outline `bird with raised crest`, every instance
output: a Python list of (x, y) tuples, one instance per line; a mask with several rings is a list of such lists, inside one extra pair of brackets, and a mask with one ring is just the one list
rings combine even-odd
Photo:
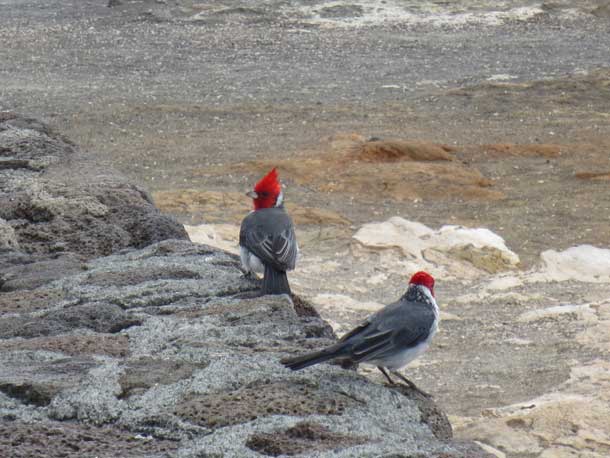
[(300, 356), (282, 359), (282, 364), (293, 370), (298, 370), (333, 359), (344, 360), (353, 363), (365, 363), (377, 366), (391, 384), (395, 384), (387, 370), (400, 379), (411, 388), (429, 397), (427, 393), (421, 390), (412, 382), (397, 371), (426, 351), (438, 328), (439, 312), (434, 293), (434, 278), (426, 272), (421, 271), (412, 275), (407, 291), (399, 300), (386, 306), (369, 317), (361, 324), (345, 335), (335, 344), (321, 350)]
[(286, 272), (295, 268), (298, 253), (298, 249), (293, 222), (283, 206), (283, 193), (276, 168), (274, 168), (256, 184), (254, 190), (245, 194), (253, 199), (254, 210), (247, 215), (242, 222), (239, 239), (241, 264), (246, 274), (254, 272), (263, 274), (262, 286), (261, 290), (262, 294), (291, 294)]

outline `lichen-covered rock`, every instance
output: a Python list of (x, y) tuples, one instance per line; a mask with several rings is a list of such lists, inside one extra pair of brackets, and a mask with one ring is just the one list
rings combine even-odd
[(15, 458), (37, 458), (42, 456), (53, 458), (76, 456), (93, 456), (101, 458), (116, 458), (118, 453), (123, 457), (134, 458), (138, 457), (155, 458), (167, 458), (178, 447), (178, 443), (170, 440), (153, 439), (149, 437), (140, 435), (111, 426), (99, 427), (83, 423), (74, 423), (51, 421), (43, 421), (34, 423), (2, 419), (0, 423), (0, 456)]
[(14, 230), (4, 219), (0, 218), (0, 251), (16, 250), (19, 249), (19, 244)]
[(29, 314), (11, 315), (4, 317), (0, 317), (0, 336), (5, 338), (18, 337), (23, 337), (27, 338), (60, 334), (79, 329), (89, 329), (102, 333), (116, 333), (131, 326), (141, 324), (141, 321), (131, 314), (123, 310), (118, 306), (113, 304), (92, 302), (87, 304), (81, 304), (49, 311), (42, 314)]
[(84, 357), (66, 357), (62, 355), (36, 351), (20, 351), (16, 352), (7, 351), (0, 353), (0, 392), (26, 405), (47, 406), (54, 397), (62, 391), (79, 385), (89, 370), (97, 365), (93, 359)]
[(24, 339), (4, 339), (0, 340), (0, 351), (13, 350), (11, 351), (35, 350), (59, 353), (71, 356), (86, 355), (104, 355), (114, 357), (126, 357), (129, 353), (129, 338), (124, 334), (106, 334), (97, 332), (81, 335), (67, 334), (52, 336), (47, 336)]
[[(12, 257), (15, 260), (10, 265), (0, 271), (0, 291), (30, 290), (46, 284), (62, 277), (82, 271), (84, 265), (82, 256), (76, 255), (70, 253), (51, 255), (43, 255), (23, 254), (16, 256), (12, 252), (3, 257)], [(4, 256), (0, 255), (0, 259)]]
[[(79, 424), (111, 425), (133, 435), (149, 437), (149, 447), (161, 447), (169, 437), (176, 441), (176, 456), (201, 456), (201, 452), (237, 457), (310, 452), (319, 456), (375, 456), (394, 453), (427, 457), (465, 457), (478, 456), (450, 443), (451, 429), (441, 411), (427, 398), (418, 399), (407, 389), (397, 391), (370, 381), (356, 372), (331, 364), (293, 373), (278, 363), (283, 356), (327, 345), (335, 339), (329, 328), (302, 299), (297, 299), (299, 315), (292, 300), (285, 296), (256, 297), (258, 283), (243, 276), (237, 256), (186, 241), (169, 240), (138, 250), (87, 261), (86, 269), (22, 294), (35, 298), (50, 297), (48, 310), (39, 304), (33, 309), (16, 307), (2, 318), (0, 347), (3, 369), (0, 373), (0, 415), (22, 423), (36, 416), (45, 424), (52, 420), (75, 421)], [(99, 335), (100, 351), (90, 342)], [(120, 340), (110, 340), (113, 331)], [(6, 293), (14, 298), (19, 291)]]
[(290, 428), (274, 431), (271, 433), (255, 433), (247, 441), (246, 446), (251, 449), (264, 455), (270, 456), (291, 455), (324, 451), (331, 449), (344, 448), (361, 444), (368, 442), (369, 438), (331, 432), (329, 428), (319, 424), (310, 422), (301, 422)]

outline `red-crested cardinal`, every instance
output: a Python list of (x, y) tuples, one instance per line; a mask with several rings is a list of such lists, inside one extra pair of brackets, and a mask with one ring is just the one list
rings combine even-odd
[(395, 384), (385, 369), (388, 369), (412, 388), (428, 396), (397, 371), (425, 352), (438, 328), (439, 310), (434, 295), (434, 278), (426, 272), (420, 271), (411, 277), (407, 291), (399, 300), (386, 306), (366, 319), (363, 323), (342, 337), (337, 343), (319, 351), (296, 357), (283, 359), (281, 363), (293, 370), (298, 370), (335, 358), (357, 363), (364, 363), (376, 365), (390, 383)]
[(293, 222), (283, 206), (283, 194), (276, 169), (274, 167), (268, 174), (261, 179), (247, 195), (253, 199), (254, 211), (250, 212), (242, 221), (239, 240), (241, 263), (246, 273), (256, 272), (264, 274), (262, 285), (262, 294), (291, 294), (286, 271), (295, 269), (298, 250)]

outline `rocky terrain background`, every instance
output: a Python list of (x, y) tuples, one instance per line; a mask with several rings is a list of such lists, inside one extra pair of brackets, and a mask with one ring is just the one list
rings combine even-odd
[[(77, 183), (74, 199), (55, 183), (44, 192), (22, 188), (20, 205), (9, 202), (7, 212), (22, 222), (10, 231), (3, 225), (2, 239), (13, 248), (19, 234), (24, 236), (19, 260), (11, 260), (7, 285), (36, 287), (37, 277), (17, 265), (38, 259), (27, 250), (41, 250), (37, 269), (51, 280), (62, 278), (61, 269), (78, 274), (80, 265), (120, 247), (138, 247), (168, 233), (185, 234), (151, 208), (143, 188), (149, 189), (156, 205), (185, 224), (192, 239), (234, 251), (237, 225), (250, 206), (243, 194), (270, 165), (279, 165), (289, 209), (298, 226), (302, 257), (290, 281), (296, 293), (315, 306), (338, 334), (401, 293), (412, 269), (424, 266), (435, 274), (444, 323), (429, 353), (405, 371), (447, 411), (457, 437), (476, 440), (496, 457), (606, 457), (608, 453), (608, 325), (610, 218), (610, 140), (609, 1), (428, 1), (388, 0), (383, 2), (271, 1), (78, 1), (7, 0), (0, 5), (0, 109), (18, 111), (42, 120), (83, 147), (87, 161), (99, 163), (97, 170), (118, 170), (128, 178), (120, 186), (122, 198), (113, 203), (98, 189), (91, 198), (82, 184), (99, 182), (98, 171)], [(112, 217), (124, 201), (139, 208), (137, 214), (160, 222), (141, 233), (133, 233), (135, 219)], [(14, 173), (40, 169), (40, 162), (13, 158), (2, 166)], [(97, 222), (104, 232), (87, 223), (67, 237), (60, 234), (74, 221)], [(491, 234), (440, 229), (450, 224), (491, 230)], [(39, 218), (46, 235), (37, 239), (26, 214)], [(54, 225), (53, 218), (67, 210), (80, 216)], [(22, 211), (27, 202), (36, 202), (35, 210)], [(104, 181), (119, 175), (104, 171)]]

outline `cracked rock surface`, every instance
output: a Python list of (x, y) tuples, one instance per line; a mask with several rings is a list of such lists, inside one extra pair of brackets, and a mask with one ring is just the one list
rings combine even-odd
[(278, 362), (282, 357), (330, 344), (335, 338), (331, 328), (308, 303), (296, 297), (257, 297), (258, 281), (243, 277), (237, 256), (209, 246), (191, 244), (180, 225), (159, 213), (146, 197), (146, 193), (89, 164), (82, 177), (79, 172), (88, 159), (78, 148), (36, 121), (5, 113), (0, 123), (1, 154), (32, 162), (46, 156), (45, 166), (1, 169), (2, 225), (13, 229), (0, 254), (0, 457), (56, 457), (73, 456), (124, 457), (281, 456), (370, 456), (472, 458), (488, 456), (474, 444), (452, 441), (450, 425), (439, 406), (405, 389), (385, 387), (353, 371), (330, 364), (292, 373)]

